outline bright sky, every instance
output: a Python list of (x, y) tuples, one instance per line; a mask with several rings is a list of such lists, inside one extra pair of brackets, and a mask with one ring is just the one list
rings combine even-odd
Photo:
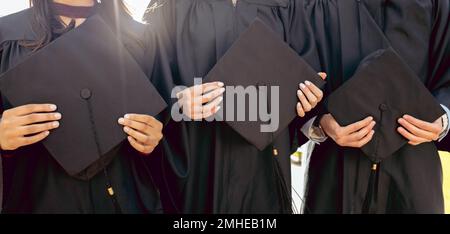
[[(22, 10), (28, 7), (29, 0), (0, 0), (0, 17), (3, 16)], [(127, 3), (131, 11), (133, 12), (135, 19), (140, 20), (142, 17), (148, 4), (151, 0), (125, 0)]]

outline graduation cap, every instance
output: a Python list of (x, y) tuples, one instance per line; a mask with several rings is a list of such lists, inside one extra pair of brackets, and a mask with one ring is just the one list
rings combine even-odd
[(364, 119), (369, 116), (373, 116), (377, 123), (374, 138), (361, 149), (374, 163), (378, 163), (390, 156), (405, 145), (408, 141), (401, 135), (397, 132), (398, 124), (398, 119), (407, 114), (428, 122), (434, 122), (445, 113), (442, 108), (417, 76), (399, 56), (390, 48), (379, 50), (366, 57), (360, 64), (354, 76), (328, 97), (327, 108), (341, 126), (345, 126)]
[[(239, 104), (245, 104), (245, 121), (240, 121), (236, 115), (233, 121), (226, 117), (225, 120), (230, 126), (249, 142), (255, 146), (260, 150), (264, 150), (269, 144), (273, 142), (280, 133), (287, 128), (297, 115), (296, 106), (298, 102), (297, 93), (299, 88), (299, 84), (308, 80), (320, 88), (324, 86), (325, 82), (310, 65), (306, 62), (293, 50), (275, 33), (261, 21), (257, 19), (249, 26), (248, 30), (243, 33), (213, 68), (206, 77), (206, 81), (221, 81), (228, 87), (242, 87), (244, 88), (253, 87), (257, 88), (258, 93), (261, 92), (265, 95), (258, 97), (258, 111), (261, 106), (262, 101), (270, 112), (277, 110), (271, 103), (272, 98), (279, 98), (277, 103), (279, 120), (278, 128), (268, 132), (261, 132), (261, 126), (269, 124), (272, 120), (264, 121), (259, 115), (256, 121), (250, 119), (250, 97), (243, 100), (234, 99), (235, 103), (234, 107), (237, 107), (237, 102), (242, 102)], [(227, 98), (225, 98), (223, 106), (224, 117), (229, 110), (236, 114), (239, 110), (236, 108), (232, 110), (227, 109)], [(272, 87), (279, 87), (279, 97), (272, 96)]]
[(104, 156), (127, 138), (117, 120), (126, 113), (135, 113), (157, 115), (167, 106), (140, 67), (124, 47), (122, 43), (99, 15), (94, 15), (86, 20), (83, 24), (67, 33), (35, 53), (20, 64), (9, 70), (0, 77), (0, 91), (14, 107), (34, 103), (55, 103), (63, 117), (59, 128), (53, 131), (43, 143), (49, 152), (67, 173), (74, 177), (86, 179), (83, 175), (86, 170), (98, 172), (106, 166)]

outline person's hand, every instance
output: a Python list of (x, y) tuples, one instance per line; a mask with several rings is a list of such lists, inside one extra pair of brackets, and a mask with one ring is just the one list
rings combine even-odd
[(31, 145), (39, 142), (45, 139), (50, 134), (50, 130), (58, 128), (60, 124), (59, 121), (63, 116), (59, 113), (55, 112), (57, 108), (56, 105), (50, 104), (31, 104), (27, 105), (21, 106), (4, 111), (0, 123), (0, 149), (6, 151), (15, 150), (21, 147)]
[[(299, 117), (305, 117), (306, 113), (309, 112), (316, 107), (319, 102), (323, 99), (323, 91), (309, 81), (306, 81), (304, 85), (302, 82), (299, 86), (299, 91), (298, 89), (297, 94), (299, 101), (297, 104), (297, 113)], [(325, 80), (328, 74), (324, 73), (318, 73), (321, 77), (321, 78)]]
[(397, 121), (402, 126), (397, 129), (399, 133), (409, 141), (408, 143), (415, 146), (424, 143), (437, 141), (442, 133), (444, 129), (441, 118), (432, 123), (420, 120), (416, 118), (409, 115), (405, 115)]
[(338, 124), (334, 117), (330, 114), (326, 114), (321, 118), (320, 124), (326, 134), (336, 142), (340, 146), (344, 147), (361, 148), (371, 141), (374, 135), (375, 131), (373, 130), (376, 124), (372, 117), (368, 117), (365, 119), (347, 126), (343, 127)]
[(194, 120), (200, 120), (208, 118), (212, 116), (217, 113), (220, 109), (220, 105), (223, 100), (223, 94), (225, 91), (224, 84), (221, 82), (212, 82), (210, 83), (206, 83), (201, 85), (197, 85), (182, 91), (177, 94), (178, 102), (179, 106), (183, 108), (183, 113), (191, 119)]
[(148, 115), (132, 114), (128, 114), (118, 120), (119, 124), (124, 126), (123, 130), (128, 136), (128, 140), (131, 146), (135, 149), (141, 153), (146, 154), (152, 153), (163, 137), (163, 124), (159, 121), (153, 117)]

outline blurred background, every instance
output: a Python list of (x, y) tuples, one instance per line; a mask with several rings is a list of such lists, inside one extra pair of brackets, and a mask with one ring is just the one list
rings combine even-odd
[[(305, 173), (307, 170), (306, 163), (311, 151), (313, 150), (313, 144), (307, 144), (302, 147), (296, 153), (291, 156), (292, 160), (292, 171), (293, 195), (294, 209), (298, 214), (302, 208), (304, 193), (303, 189), (305, 182)], [(446, 201), (446, 210), (447, 214), (450, 214), (450, 153), (445, 152), (441, 152), (441, 155), (444, 172), (444, 189)], [(29, 6), (29, 0), (0, 0), (0, 17), (25, 9)], [(143, 15), (147, 7), (151, 0), (125, 0), (134, 17), (137, 21), (141, 21)]]
[[(29, 5), (29, 0), (0, 0), (0, 17), (3, 16), (19, 11), (28, 7)], [(140, 21), (144, 13), (146, 8), (151, 0), (125, 0), (125, 1), (130, 9), (133, 13), (136, 20)]]

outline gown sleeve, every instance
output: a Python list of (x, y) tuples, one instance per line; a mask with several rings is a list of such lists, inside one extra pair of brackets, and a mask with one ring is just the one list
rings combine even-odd
[(144, 19), (149, 25), (149, 33), (155, 42), (154, 46), (155, 60), (151, 79), (154, 85), (157, 86), (163, 97), (169, 105), (173, 103), (171, 96), (171, 92), (174, 86), (175, 86), (173, 76), (177, 74), (176, 57), (176, 49), (175, 42), (176, 32), (175, 11), (174, 1), (168, 0), (158, 0), (152, 2), (148, 9), (147, 13), (145, 14)]
[[(440, 104), (444, 105), (448, 108), (450, 108), (450, 34), (450, 0), (434, 0), (433, 4), (434, 18), (434, 26), (432, 32), (430, 43), (429, 72), (429, 85), (431, 88), (434, 95)], [(448, 136), (438, 143), (438, 148), (441, 150), (450, 151), (450, 137)]]
[[(288, 45), (289, 44), (315, 71), (320, 72), (320, 65), (318, 53), (313, 30), (312, 25), (307, 15), (304, 4), (306, 4), (304, 0), (292, 0), (290, 3), (289, 8), (284, 15), (287, 32), (286, 31)], [(297, 116), (294, 121), (290, 124), (289, 128), (292, 141), (293, 151), (297, 147), (301, 146), (309, 140), (308, 137), (300, 131), (305, 124), (316, 116), (320, 116), (324, 111), (321, 104), (316, 107), (311, 112), (307, 113), (305, 117), (301, 118)]]
[(147, 12), (144, 17), (144, 21), (149, 24), (150, 33), (153, 34), (152, 38), (156, 41), (154, 53), (155, 53), (155, 61), (152, 72), (151, 80), (162, 96), (168, 105), (163, 117), (165, 126), (163, 131), (164, 137), (159, 147), (162, 153), (159, 163), (156, 159), (154, 162), (160, 165), (157, 178), (157, 182), (160, 190), (163, 205), (166, 212), (171, 213), (179, 212), (181, 206), (179, 202), (183, 200), (182, 193), (178, 189), (183, 187), (184, 182), (188, 175), (189, 167), (189, 145), (186, 145), (188, 136), (184, 122), (174, 122), (170, 115), (172, 107), (175, 102), (172, 98), (172, 89), (177, 85), (178, 73), (176, 50), (176, 18), (175, 13), (176, 5), (176, 1), (170, 0), (157, 0), (151, 2)]
[[(0, 214), (2, 213), (3, 201), (3, 169), (2, 154), (0, 151)], [(2, 67), (3, 53), (3, 47), (1, 43), (0, 45), (0, 68)], [(3, 111), (3, 106), (1, 92), (0, 94), (0, 118), (2, 117)], [(1, 42), (1, 37), (0, 40)]]

